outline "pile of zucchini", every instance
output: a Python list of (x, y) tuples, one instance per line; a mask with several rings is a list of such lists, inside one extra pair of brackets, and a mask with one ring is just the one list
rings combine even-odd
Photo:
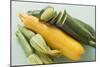
[(83, 21), (71, 16), (72, 15), (68, 14), (66, 10), (61, 11), (59, 12), (55, 11), (53, 7), (51, 6), (49, 6), (41, 10), (28, 11), (28, 14), (31, 15), (38, 17), (40, 21), (43, 21), (51, 24), (54, 25), (62, 30), (71, 36), (75, 39), (79, 41), (80, 43), (92, 46), (92, 47), (96, 47), (95, 41), (96, 41), (95, 31), (91, 26), (84, 22)]
[(43, 37), (39, 34), (37, 34), (28, 29), (21, 25), (18, 25), (18, 30), (16, 32), (16, 36), (21, 44), (20, 44), (23, 49), (25, 53), (28, 58), (29, 64), (47, 64), (54, 63), (53, 59), (50, 57), (55, 56), (59, 54), (59, 51), (57, 50), (51, 50), (51, 49), (46, 43)]

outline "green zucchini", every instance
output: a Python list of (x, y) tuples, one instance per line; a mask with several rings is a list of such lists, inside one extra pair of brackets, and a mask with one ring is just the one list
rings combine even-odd
[(66, 16), (64, 16), (64, 11), (61, 11), (60, 16), (59, 14), (57, 20), (56, 24), (60, 23), (61, 21), (62, 23), (62, 19)]
[(34, 54), (31, 54), (28, 58), (28, 62), (31, 64), (43, 64), (43, 63), (39, 56), (33, 53)]
[[(54, 8), (50, 6), (48, 7), (47, 7), (40, 12), (40, 20), (42, 16), (44, 18), (42, 19), (46, 19), (42, 21), (47, 21), (45, 22), (50, 21), (49, 23), (54, 25), (58, 27), (68, 34), (72, 36), (72, 37), (76, 39), (82, 43), (91, 45), (91, 46), (95, 47), (95, 43), (96, 37), (95, 39), (96, 35), (95, 37), (95, 31), (91, 26), (84, 22), (80, 20), (69, 15), (66, 11), (67, 10), (61, 11), (57, 14), (54, 13)], [(51, 13), (48, 13), (49, 12)]]
[(29, 30), (23, 26), (19, 25), (18, 24), (18, 28), (23, 35), (28, 39), (26, 40), (29, 40), (36, 34), (30, 30)]
[(46, 54), (42, 53), (38, 51), (36, 51), (36, 53), (40, 58), (44, 64), (47, 64), (54, 63), (51, 57), (50, 57)]
[(56, 23), (58, 19), (61, 14), (61, 12), (58, 13), (58, 14), (53, 17), (55, 18), (51, 18), (53, 19), (49, 22), (52, 24), (55, 24)]
[(48, 19), (48, 22), (52, 22), (51, 21), (55, 16), (57, 16), (57, 12), (55, 10), (55, 12), (51, 19)]
[(31, 46), (37, 51), (47, 54), (49, 54), (47, 53), (51, 51), (51, 50), (47, 45), (43, 38), (40, 34), (37, 34), (31, 38), (30, 41)]
[(80, 24), (73, 20), (71, 16), (67, 14), (67, 18), (65, 23), (71, 28), (78, 34), (79, 34), (84, 37), (88, 39), (89, 39), (91, 35), (89, 31), (80, 25)]
[(49, 20), (54, 17), (55, 13), (55, 11), (53, 7), (49, 6), (41, 10), (40, 15), (40, 20), (47, 22)]
[(70, 28), (65, 22), (64, 24), (58, 25), (56, 26), (58, 27), (63, 31), (68, 34), (75, 39), (82, 43), (87, 43), (85, 39), (86, 38), (84, 38), (80, 36), (75, 32), (74, 32), (72, 28)]
[(28, 11), (27, 13), (30, 15), (38, 17), (40, 16), (40, 10), (35, 10), (33, 11)]
[(56, 24), (56, 25), (60, 25), (64, 24), (67, 18), (66, 11), (65, 9), (61, 14), (58, 19), (59, 19)]
[(17, 32), (16, 30), (16, 35), (21, 44), (20, 44), (24, 50), (25, 53), (27, 57), (31, 55), (32, 53), (33, 55), (33, 51), (29, 44), (22, 33), (18, 30)]
[(87, 24), (84, 22), (76, 18), (72, 18), (78, 23), (79, 23), (85, 28), (92, 34), (92, 37), (91, 37), (95, 42), (95, 30), (88, 24)]
[[(92, 44), (89, 44), (89, 41), (93, 40), (91, 38), (92, 36), (92, 34), (84, 26), (82, 26), (82, 24), (73, 19), (68, 13), (65, 14), (67, 15), (67, 19), (66, 19), (66, 22), (65, 22), (66, 26), (69, 26), (69, 28), (71, 28), (76, 34), (79, 35), (80, 37), (79, 39), (84, 42), (82, 43), (89, 44), (89, 45), (92, 45)], [(65, 30), (66, 32), (69, 32), (69, 31)], [(73, 36), (77, 36), (72, 34)], [(94, 43), (93, 46), (94, 46)], [(78, 37), (77, 37), (78, 38)], [(81, 39), (80, 39), (81, 38)]]
[[(65, 11), (60, 12), (59, 15), (57, 22), (55, 22), (57, 27), (58, 27), (64, 31), (65, 32), (72, 36), (74, 38), (82, 43), (91, 45), (91, 46), (95, 47), (95, 39), (92, 33), (95, 33), (93, 29), (93, 28), (81, 21), (77, 19), (75, 19), (72, 17), (64, 10)], [(88, 29), (87, 30), (87, 28), (88, 28)], [(94, 40), (93, 41), (93, 39), (94, 39)]]
[(71, 36), (75, 39), (79, 41), (80, 43), (88, 45), (88, 44), (94, 47), (95, 47), (95, 41), (89, 40), (85, 40), (87, 39), (79, 35), (74, 31), (73, 30), (73, 29), (69, 27), (65, 22), (63, 25), (59, 25), (58, 27), (63, 30), (63, 31)]

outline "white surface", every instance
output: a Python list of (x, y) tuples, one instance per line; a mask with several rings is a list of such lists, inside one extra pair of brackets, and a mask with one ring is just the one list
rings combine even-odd
[[(10, 33), (10, 5), (9, 0), (0, 0), (0, 9), (1, 7), (0, 14), (0, 19), (1, 17), (0, 22), (0, 67), (9, 67), (10, 61), (10, 35), (9, 37)], [(100, 29), (99, 31), (100, 27), (100, 22), (99, 24), (100, 20), (100, 11), (99, 6), (100, 8), (100, 4), (99, 0), (43, 0), (42, 1), (46, 1), (59, 2), (69, 3), (80, 4), (95, 4), (97, 7), (97, 12), (96, 10), (97, 14), (97, 17), (96, 15), (97, 19), (97, 24), (96, 29), (97, 27), (96, 32), (97, 32), (97, 36), (96, 40), (97, 38), (96, 46), (97, 44), (96, 55), (96, 62), (91, 62), (81, 63), (77, 63), (63, 64), (57, 64), (51, 65), (33, 66), (36, 67), (77, 67), (75, 66), (80, 67), (88, 67), (86, 66), (91, 67), (99, 67), (100, 63), (100, 41), (99, 43), (100, 37)], [(24, 66), (27, 67), (34, 67), (32, 66)], [(37, 1), (41, 1), (41, 0), (35, 0)]]
[[(16, 38), (15, 33), (17, 29), (17, 24), (20, 24), (21, 22), (18, 16), (19, 13), (23, 13), (24, 11), (24, 13), (30, 10), (37, 10), (41, 9), (40, 10), (49, 5), (54, 7), (56, 11), (57, 10), (58, 11), (66, 9), (69, 13), (70, 14), (73, 16), (78, 18), (84, 21), (85, 21), (93, 27), (95, 28), (95, 7), (93, 6), (83, 6), (71, 5), (55, 4), (42, 3), (26, 2), (12, 2), (12, 65), (27, 65), (27, 63), (28, 65), (27, 58), (24, 53), (24, 52)], [(84, 49), (86, 49), (85, 55), (83, 57), (80, 61), (91, 61), (95, 60), (95, 49), (89, 46), (88, 47)], [(57, 59), (54, 61), (61, 62), (70, 62), (70, 60), (63, 58), (59, 58), (61, 59)]]

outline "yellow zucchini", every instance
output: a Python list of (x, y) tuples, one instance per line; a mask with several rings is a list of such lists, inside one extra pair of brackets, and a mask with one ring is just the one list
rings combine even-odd
[(63, 55), (68, 58), (72, 60), (79, 60), (84, 53), (84, 49), (81, 44), (77, 41), (75, 40), (71, 37), (63, 32), (59, 29), (53, 26), (48, 24), (49, 23), (40, 22), (38, 18), (30, 15), (24, 14), (19, 14), (20, 19), (21, 19), (25, 26), (26, 27), (32, 30), (32, 31), (36, 31), (34, 32), (41, 34), (44, 38), (48, 44), (51, 48), (59, 50), (62, 54)]

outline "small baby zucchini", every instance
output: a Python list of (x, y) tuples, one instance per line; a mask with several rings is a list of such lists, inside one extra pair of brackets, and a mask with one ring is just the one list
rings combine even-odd
[(31, 55), (33, 52), (33, 51), (30, 46), (29, 44), (21, 32), (18, 30), (16, 33), (16, 35), (21, 44), (20, 44), (24, 50), (24, 51), (26, 55), (27, 56)]

